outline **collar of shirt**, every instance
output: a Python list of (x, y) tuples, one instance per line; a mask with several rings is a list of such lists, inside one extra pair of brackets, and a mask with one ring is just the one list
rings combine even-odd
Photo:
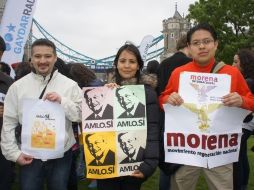
[(137, 102), (136, 104), (135, 102), (133, 109), (132, 108), (131, 112), (128, 113), (132, 114), (134, 116), (135, 116), (135, 112), (139, 104), (139, 102)]
[(135, 155), (134, 153), (133, 157), (129, 157), (129, 158), (130, 163), (133, 159), (136, 163), (138, 154), (140, 147), (140, 145), (136, 150)]
[(106, 107), (106, 105), (103, 105), (101, 111), (97, 114), (95, 115), (98, 116), (101, 118), (102, 118), (102, 116)]
[(97, 165), (100, 161), (102, 164), (103, 164), (109, 151), (109, 148), (108, 150), (104, 151), (102, 158), (100, 160), (96, 160)]

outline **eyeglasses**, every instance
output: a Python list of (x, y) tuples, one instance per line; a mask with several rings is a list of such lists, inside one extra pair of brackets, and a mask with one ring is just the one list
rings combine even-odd
[(194, 41), (190, 43), (192, 46), (198, 47), (202, 44), (205, 46), (210, 44), (211, 43), (215, 41), (211, 39), (203, 39), (205, 40), (198, 41)]

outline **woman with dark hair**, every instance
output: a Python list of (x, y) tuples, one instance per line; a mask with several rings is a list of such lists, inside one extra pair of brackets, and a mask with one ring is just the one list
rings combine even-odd
[[(249, 164), (247, 153), (247, 141), (248, 139), (251, 135), (253, 130), (248, 123), (253, 117), (251, 113), (250, 115), (245, 118), (244, 123), (245, 123), (243, 127), (243, 134), (241, 139), (241, 143), (239, 157), (239, 161), (234, 163), (233, 165), (234, 185), (234, 190), (238, 190), (239, 189), (243, 190), (247, 189), (250, 169)], [(254, 93), (254, 52), (248, 49), (241, 49), (235, 54), (233, 64), (239, 69), (246, 80), (247, 83), (252, 93)]]
[[(104, 84), (98, 79), (97, 79), (95, 74), (91, 69), (87, 68), (84, 64), (80, 63), (70, 63), (66, 65), (68, 70), (69, 70), (69, 77), (73, 80), (77, 82), (80, 87), (81, 88), (86, 87), (99, 86), (103, 86)], [(68, 188), (70, 190), (75, 190), (77, 189), (77, 185), (76, 180), (78, 176), (81, 180), (84, 176), (85, 167), (84, 162), (85, 161), (84, 154), (84, 149), (82, 144), (79, 148), (79, 146), (78, 142), (79, 142), (78, 130), (78, 126), (81, 126), (79, 123), (73, 123), (73, 128), (75, 137), (77, 142), (76, 146), (72, 147), (77, 149), (75, 150), (80, 150), (80, 152), (76, 151), (77, 153), (73, 159), (76, 162), (73, 162)], [(78, 153), (80, 154), (80, 162), (78, 166), (78, 175), (77, 177), (76, 174), (76, 168)], [(92, 180), (90, 184), (87, 186), (90, 188), (95, 188), (97, 184), (96, 185), (96, 180)], [(80, 128), (81, 131), (81, 127)]]
[(253, 94), (254, 92), (254, 52), (248, 49), (241, 49), (235, 54), (234, 59), (234, 65), (240, 70), (247, 82), (250, 89)]
[(97, 86), (102, 86), (103, 84), (100, 80), (96, 79), (96, 75), (95, 74), (91, 69), (87, 68), (84, 64), (80, 63), (71, 63), (66, 66), (69, 67), (69, 72), (70, 78), (78, 83), (80, 87)]
[(142, 184), (148, 177), (152, 175), (156, 168), (158, 164), (159, 154), (159, 131), (158, 120), (159, 106), (158, 106), (156, 93), (147, 81), (145, 76), (141, 72), (143, 65), (143, 61), (141, 57), (140, 53), (137, 47), (132, 44), (125, 44), (119, 49), (117, 53), (114, 61), (115, 71), (114, 76), (110, 82), (106, 85), (110, 88), (116, 88), (120, 86), (127, 85), (144, 85), (145, 90), (146, 104), (147, 133), (146, 147), (145, 147), (140, 166), (130, 176), (126, 176), (107, 179), (102, 179), (98, 180), (98, 190), (107, 190), (111, 189), (118, 190), (139, 190)]

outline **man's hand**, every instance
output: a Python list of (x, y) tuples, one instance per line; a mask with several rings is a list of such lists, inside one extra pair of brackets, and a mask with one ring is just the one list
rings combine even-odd
[(57, 103), (61, 104), (61, 96), (59, 95), (55, 92), (51, 92), (47, 93), (43, 99), (44, 100), (48, 100), (52, 102), (59, 102)]
[(144, 178), (144, 174), (138, 170), (136, 170), (130, 175), (137, 178)]
[(174, 92), (170, 94), (168, 98), (166, 103), (168, 103), (174, 106), (179, 106), (184, 102), (180, 95), (178, 93)]
[(234, 107), (241, 107), (243, 103), (242, 97), (236, 92), (232, 92), (234, 93), (231, 93), (227, 95), (222, 97), (222, 101), (225, 106)]
[(20, 165), (22, 166), (25, 165), (31, 164), (32, 160), (33, 162), (33, 157), (25, 154), (23, 153), (21, 153), (16, 162)]
[(3, 105), (0, 105), (0, 117), (3, 117), (4, 107)]

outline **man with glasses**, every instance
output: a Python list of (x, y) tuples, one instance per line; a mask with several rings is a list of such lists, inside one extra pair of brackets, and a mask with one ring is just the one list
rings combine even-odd
[[(160, 105), (167, 103), (176, 106), (180, 106), (184, 101), (178, 93), (179, 82), (180, 74), (185, 71), (193, 72), (210, 73), (215, 63), (215, 55), (218, 45), (217, 35), (213, 27), (206, 23), (195, 25), (187, 34), (187, 39), (188, 47), (192, 56), (193, 61), (174, 70), (170, 78), (165, 90), (160, 97)], [(233, 171), (232, 164), (233, 163), (210, 169), (193, 166), (183, 165), (171, 178), (171, 182), (172, 184), (171, 189), (178, 190), (194, 190), (196, 187), (197, 181), (201, 172), (203, 172), (207, 181), (209, 189), (214, 189), (233, 190)], [(229, 94), (222, 97), (222, 102), (224, 106), (237, 107), (254, 111), (254, 97), (251, 93), (241, 73), (236, 68), (229, 65), (225, 65), (217, 72), (223, 74), (227, 74), (231, 76), (231, 91)]]

